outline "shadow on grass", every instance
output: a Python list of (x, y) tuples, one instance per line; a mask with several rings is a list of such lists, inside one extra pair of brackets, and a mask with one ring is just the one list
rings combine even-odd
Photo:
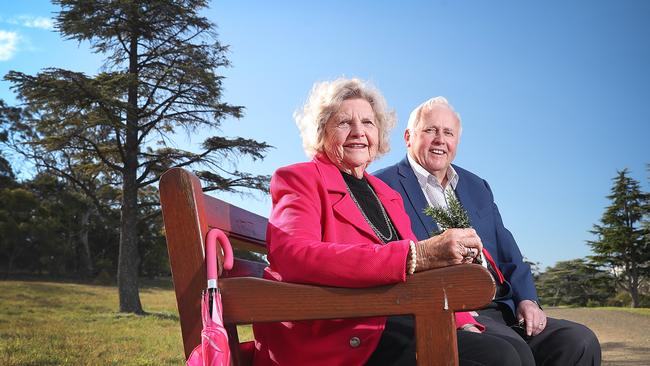
[[(110, 276), (108, 283), (104, 283), (96, 278), (92, 279), (86, 279), (78, 277), (71, 277), (31, 274), (13, 273), (0, 279), (0, 281), (20, 281), (34, 283), (38, 286), (42, 286), (46, 288), (48, 283), (61, 284), (73, 284), (84, 285), (113, 288), (117, 288), (117, 280)], [(139, 278), (139, 290), (142, 292), (148, 292), (151, 290), (173, 290), (173, 282), (170, 276), (153, 278), (143, 277)]]
[(627, 365), (634, 366), (645, 365), (644, 363), (640, 363), (639, 360), (624, 360), (608, 361), (606, 360), (602, 362), (602, 366), (629, 366)]
[(153, 279), (147, 278), (140, 278), (140, 290), (158, 289), (169, 290), (173, 290), (173, 283), (171, 277), (162, 277)]
[(36, 295), (44, 296), (53, 295), (64, 295), (68, 296), (85, 295), (92, 296), (96, 293), (79, 287), (59, 286), (52, 286), (52, 284), (71, 284), (76, 285), (80, 283), (66, 282), (50, 282), (52, 283), (44, 282), (40, 283), (36, 282), (30, 283), (30, 291), (38, 293)]
[(114, 318), (118, 319), (141, 318), (150, 318), (158, 320), (164, 320), (179, 321), (179, 315), (177, 314), (166, 312), (144, 312), (143, 314), (123, 313), (110, 313)]
[(650, 348), (646, 347), (641, 347), (629, 346), (628, 343), (622, 342), (605, 342), (600, 344), (603, 354), (610, 352), (622, 353), (629, 356), (622, 360), (617, 357), (612, 357), (615, 359), (604, 359), (602, 364), (606, 366), (619, 365), (635, 365), (648, 364), (646, 363), (650, 358)]
[(151, 317), (156, 318), (154, 319), (166, 320), (179, 321), (179, 317), (178, 314), (169, 313), (165, 312), (147, 312), (143, 315), (149, 317)]
[(61, 283), (52, 282), (50, 283), (44, 283), (30, 282), (28, 286), (14, 287), (5, 290), (14, 294), (10, 295), (4, 294), (7, 296), (11, 296), (13, 300), (23, 303), (28, 303), (38, 307), (51, 309), (63, 306), (67, 303), (66, 299), (72, 299), (95, 296), (97, 295), (96, 293), (79, 287), (65, 286), (60, 286)]
[(650, 355), (650, 348), (646, 347), (634, 347), (628, 346), (628, 344), (624, 342), (605, 342), (601, 344), (601, 350), (606, 351), (619, 350), (617, 351), (623, 350), (632, 354), (643, 354)]

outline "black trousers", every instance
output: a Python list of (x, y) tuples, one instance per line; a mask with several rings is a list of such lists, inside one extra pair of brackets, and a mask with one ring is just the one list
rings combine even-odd
[[(529, 366), (540, 365), (600, 365), (601, 353), (599, 342), (591, 330), (579, 324), (564, 320), (548, 318), (546, 330), (527, 341), (508, 326), (514, 324), (514, 318), (509, 308), (501, 308), (496, 305), (480, 311), (478, 321), (486, 326), (486, 331), (482, 333), (458, 331), (457, 336), (458, 341), (459, 363), (463, 366), (497, 366), (524, 365)], [(413, 318), (409, 316), (389, 317), (377, 348), (366, 364), (370, 366), (388, 365), (409, 366), (415, 365), (415, 343)]]
[[(484, 365), (501, 366), (518, 366), (523, 364), (519, 361), (519, 356), (515, 347), (509, 340), (494, 335), (483, 333), (475, 333), (467, 331), (457, 331), (459, 359), (460, 366), (480, 366)], [(365, 365), (370, 366), (416, 366), (416, 346), (414, 334), (414, 322), (412, 316), (389, 317), (377, 347)]]

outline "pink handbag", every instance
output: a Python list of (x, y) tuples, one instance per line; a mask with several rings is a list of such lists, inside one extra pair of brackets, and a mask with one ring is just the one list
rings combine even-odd
[(187, 366), (229, 366), (230, 362), (230, 352), (227, 333), (223, 325), (221, 297), (217, 284), (216, 245), (218, 239), (224, 254), (224, 269), (231, 269), (233, 265), (233, 258), (232, 249), (229, 241), (225, 234), (220, 230), (216, 229), (211, 229), (208, 233), (206, 240), (206, 248), (205, 252), (208, 282), (207, 290), (203, 291), (202, 298), (201, 308), (203, 328), (201, 334), (201, 344), (196, 347), (191, 354), (186, 363)]

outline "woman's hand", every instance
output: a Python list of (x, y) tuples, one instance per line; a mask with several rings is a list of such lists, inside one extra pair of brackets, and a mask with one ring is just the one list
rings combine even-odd
[(471, 263), (478, 254), (482, 253), (482, 243), (474, 229), (448, 229), (441, 234), (425, 240), (419, 241), (416, 245), (417, 264), (416, 269), (417, 272), (430, 269), (465, 263)]
[(462, 330), (472, 332), (478, 333), (482, 333), (482, 332), (479, 328), (474, 325), (468, 324), (468, 325), (463, 327)]

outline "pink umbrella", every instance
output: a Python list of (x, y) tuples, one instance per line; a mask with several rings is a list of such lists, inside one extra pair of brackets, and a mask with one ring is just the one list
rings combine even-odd
[(230, 270), (233, 265), (233, 255), (231, 246), (229, 241), (225, 234), (220, 230), (216, 229), (211, 229), (207, 235), (205, 252), (208, 283), (207, 290), (203, 291), (201, 309), (202, 315), (203, 329), (201, 333), (201, 344), (194, 349), (187, 361), (186, 366), (228, 366), (230, 363), (230, 354), (227, 333), (223, 325), (221, 297), (217, 284), (216, 245), (218, 240), (224, 252), (224, 269)]

